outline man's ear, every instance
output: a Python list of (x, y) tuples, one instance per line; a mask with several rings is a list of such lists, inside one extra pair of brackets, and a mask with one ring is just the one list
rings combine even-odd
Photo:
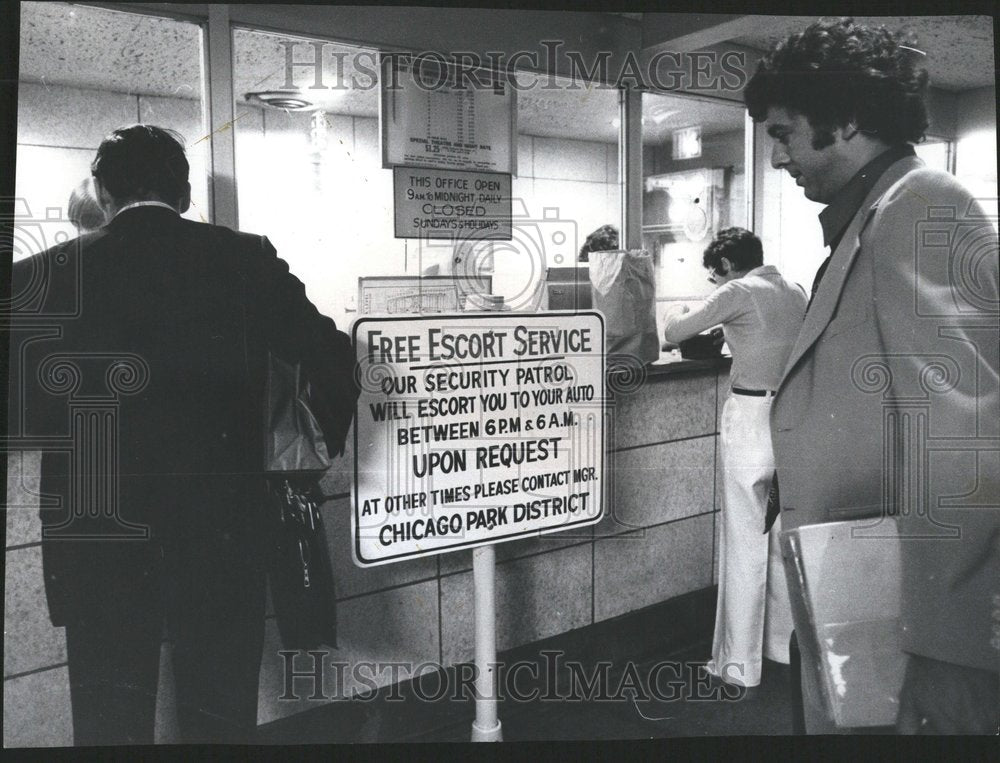
[(190, 209), (191, 199), (191, 188), (190, 183), (185, 183), (184, 190), (178, 201), (178, 210), (182, 215)]
[(721, 274), (726, 275), (734, 271), (734, 267), (732, 261), (726, 257), (720, 257), (720, 264), (725, 267)]
[(843, 140), (848, 141), (861, 131), (858, 128), (854, 121), (850, 121), (848, 124), (840, 128), (841, 136)]

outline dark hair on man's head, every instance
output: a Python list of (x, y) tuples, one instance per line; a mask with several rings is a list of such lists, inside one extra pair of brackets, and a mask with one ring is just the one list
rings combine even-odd
[(99, 180), (106, 191), (118, 202), (150, 199), (155, 197), (172, 204), (188, 192), (189, 165), (185, 156), (182, 136), (177, 132), (147, 124), (137, 124), (117, 129), (101, 142), (91, 168), (92, 175)]
[(588, 235), (584, 243), (579, 252), (579, 261), (584, 262), (589, 261), (589, 252), (611, 251), (619, 250), (619, 233), (617, 228), (611, 225), (603, 225)]
[(737, 227), (731, 227), (720, 231), (704, 251), (703, 256), (703, 266), (716, 271), (721, 271), (722, 257), (727, 258), (732, 264), (735, 270), (744, 271), (758, 267), (763, 264), (763, 249), (760, 239), (750, 231)]
[(868, 27), (857, 24), (850, 18), (822, 20), (779, 43), (760, 62), (743, 93), (751, 119), (765, 121), (769, 107), (781, 107), (804, 115), (816, 131), (815, 149), (833, 143), (832, 129), (852, 123), (861, 131), (892, 145), (920, 142), (929, 123), (924, 99), (928, 78), (926, 70), (916, 65), (922, 54), (913, 47), (917, 43), (909, 39), (901, 40), (883, 27)]

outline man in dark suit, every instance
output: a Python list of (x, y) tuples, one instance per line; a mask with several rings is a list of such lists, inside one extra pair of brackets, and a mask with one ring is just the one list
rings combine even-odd
[[(779, 43), (759, 65), (744, 94), (749, 111), (773, 139), (772, 166), (790, 173), (807, 198), (827, 205), (819, 219), (832, 255), (820, 269), (809, 308), (773, 403), (772, 426), (784, 528), (891, 514), (898, 529), (902, 567), (900, 624), (902, 649), (909, 655), (896, 728), (903, 733), (996, 733), (998, 708), (1000, 537), (1000, 408), (996, 232), (978, 203), (950, 174), (926, 168), (912, 150), (928, 126), (924, 98), (927, 81), (915, 43), (904, 45), (885, 29), (868, 28), (845, 19), (819, 22)], [(808, 727), (818, 690), (802, 671)]]
[(178, 718), (184, 742), (247, 742), (256, 728), (257, 687), (263, 635), (265, 557), (263, 465), (263, 409), (268, 350), (279, 350), (284, 360), (299, 361), (318, 392), (316, 413), (331, 454), (342, 452), (355, 397), (351, 340), (316, 310), (267, 239), (182, 219), (189, 204), (188, 164), (180, 141), (171, 132), (145, 124), (118, 129), (102, 142), (92, 166), (96, 192), (109, 221), (104, 228), (14, 264), (13, 326), (46, 325), (39, 338), (16, 347), (13, 399), (18, 401), (25, 431), (32, 436), (62, 438), (72, 446), (44, 451), (41, 482), (45, 585), (52, 623), (65, 628), (76, 744), (152, 743), (160, 647), (164, 624), (172, 642)]

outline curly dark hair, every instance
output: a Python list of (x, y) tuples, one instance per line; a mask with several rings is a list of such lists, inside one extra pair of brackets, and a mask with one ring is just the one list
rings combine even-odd
[(783, 107), (804, 115), (815, 130), (814, 148), (819, 149), (833, 142), (832, 129), (852, 122), (861, 131), (892, 145), (921, 141), (929, 122), (924, 99), (928, 81), (927, 71), (915, 64), (923, 54), (914, 48), (915, 40), (895, 35), (883, 27), (868, 27), (856, 24), (851, 17), (834, 20), (821, 20), (776, 45), (760, 63), (744, 91), (744, 99), (752, 119), (763, 122), (771, 106)]
[(117, 202), (140, 200), (155, 196), (171, 204), (188, 190), (189, 165), (185, 156), (183, 137), (175, 131), (146, 124), (136, 124), (117, 129), (102, 141), (91, 166), (91, 173)]
[(610, 251), (616, 251), (619, 247), (619, 233), (617, 228), (611, 225), (603, 225), (588, 235), (584, 243), (579, 252), (579, 262), (589, 262), (589, 252)]
[(703, 253), (703, 266), (714, 271), (720, 271), (723, 256), (730, 260), (736, 270), (745, 271), (761, 266), (763, 262), (763, 250), (761, 240), (750, 231), (739, 227), (730, 227), (719, 232)]

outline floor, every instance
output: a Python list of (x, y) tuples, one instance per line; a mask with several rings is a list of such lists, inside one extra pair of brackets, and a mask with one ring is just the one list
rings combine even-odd
[[(521, 665), (509, 682), (504, 679), (498, 710), (504, 741), (636, 740), (675, 737), (783, 735), (792, 733), (790, 684), (787, 666), (765, 661), (761, 685), (749, 691), (711, 684), (698, 667), (709, 657), (707, 643), (668, 655), (648, 655), (638, 661), (568, 666), (554, 658), (540, 656)], [(432, 678), (423, 689), (403, 688), (394, 701), (380, 695), (366, 702), (351, 700), (336, 702), (264, 726), (260, 728), (261, 744), (310, 744), (388, 742), (469, 742), (475, 706), (468, 696), (455, 700), (456, 675), (449, 672), (449, 691), (439, 678)], [(438, 695), (447, 695), (433, 702), (426, 699)]]

